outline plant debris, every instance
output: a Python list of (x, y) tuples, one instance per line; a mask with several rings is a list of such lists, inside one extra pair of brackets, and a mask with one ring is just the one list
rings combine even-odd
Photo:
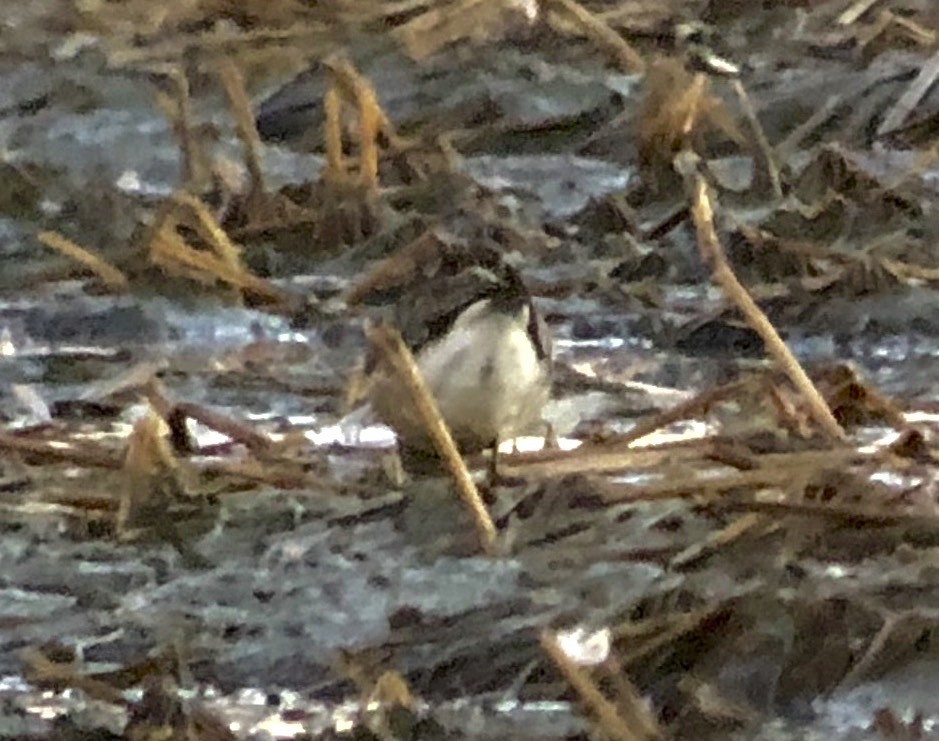
[[(935, 571), (939, 542), (935, 357), (939, 351), (937, 148), (939, 12), (926, 0), (716, 2), (705, 0), (431, 0), (298, 2), (40, 0), (7, 9), (0, 58), (3, 67), (0, 316), (0, 735), (23, 738), (696, 738), (926, 738), (939, 719)], [(409, 356), (474, 296), (503, 262), (518, 271), (555, 336), (554, 395), (544, 415), (552, 434), (507, 441), (498, 454), (500, 479), (485, 481), (486, 457), (457, 451)], [(364, 356), (407, 379), (407, 399), (431, 432), (447, 470), (407, 471), (363, 399)]]

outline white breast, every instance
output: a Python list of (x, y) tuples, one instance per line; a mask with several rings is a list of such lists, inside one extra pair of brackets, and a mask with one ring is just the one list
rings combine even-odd
[(446, 335), (423, 349), (418, 356), (418, 363), (455, 438), (465, 446), (485, 446), (497, 439), (507, 439), (527, 431), (539, 420), (550, 391), (548, 360), (540, 358), (528, 332), (529, 310), (527, 306), (514, 315), (492, 309), (487, 299), (475, 303), (463, 312)]

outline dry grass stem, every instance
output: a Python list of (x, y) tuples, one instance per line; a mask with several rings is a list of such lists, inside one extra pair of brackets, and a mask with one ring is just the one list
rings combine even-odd
[(939, 283), (939, 268), (932, 268), (919, 265), (910, 264), (897, 260), (885, 257), (880, 259), (880, 263), (893, 275), (899, 279), (907, 281), (911, 280), (932, 283)]
[[(214, 461), (199, 464), (196, 469), (200, 474), (216, 479), (222, 477), (232, 478), (241, 481), (288, 490), (327, 491), (339, 494), (345, 490), (341, 484), (325, 479), (322, 475), (309, 473), (303, 463), (259, 461), (254, 458), (236, 461)], [(241, 486), (236, 491), (242, 491)]]
[(53, 662), (38, 648), (30, 646), (20, 650), (17, 655), (24, 665), (24, 674), (30, 681), (39, 686), (43, 686), (49, 683), (61, 684), (85, 693), (90, 698), (103, 702), (123, 707), (129, 704), (122, 691), (106, 683), (80, 673), (75, 663), (67, 663)]
[(628, 72), (641, 73), (645, 71), (646, 65), (644, 60), (620, 34), (615, 31), (601, 18), (597, 16), (574, 0), (549, 0), (548, 4), (570, 18), (584, 34), (600, 47), (609, 52), (621, 70)]
[[(898, 613), (888, 613), (883, 616), (883, 623), (878, 631), (870, 641), (863, 655), (851, 668), (839, 683), (839, 688), (852, 688), (867, 678), (877, 659), (882, 659), (889, 640), (895, 633), (901, 623), (906, 620), (916, 624), (920, 617), (914, 609), (908, 612)], [(917, 634), (922, 630), (922, 626), (916, 626)]]
[(157, 90), (157, 103), (169, 121), (180, 148), (180, 158), (181, 180), (185, 187), (194, 187), (206, 180), (211, 169), (208, 156), (200, 147), (193, 133), (190, 88), (188, 79), (184, 71), (177, 65), (164, 65), (159, 69), (164, 79), (168, 81), (171, 87), (171, 95)]
[[(572, 661), (559, 645), (556, 636), (550, 631), (546, 630), (541, 633), (540, 643), (543, 649), (548, 656), (596, 719), (600, 730), (605, 737), (617, 741), (651, 741), (664, 737), (656, 721), (648, 711), (635, 689), (625, 697), (619, 697), (619, 707), (604, 696), (599, 687), (585, 670)], [(625, 717), (620, 712), (621, 708), (629, 717)]]
[(460, 496), (473, 518), (483, 550), (491, 555), (495, 552), (497, 531), (462, 458), (412, 355), (398, 331), (384, 325), (367, 328), (367, 337), (382, 355), (390, 372), (394, 373), (408, 391), (411, 402), (420, 416), (437, 451), (453, 478)]
[(935, 44), (939, 35), (935, 29), (929, 28), (917, 23), (912, 19), (898, 14), (891, 11), (882, 11), (883, 14), (889, 16), (891, 23), (902, 31), (906, 38), (917, 44), (926, 47), (930, 47)]
[(359, 183), (367, 194), (373, 194), (378, 189), (379, 147), (379, 137), (383, 136), (394, 146), (398, 142), (393, 126), (381, 106), (376, 92), (370, 81), (360, 74), (348, 60), (340, 56), (334, 56), (324, 62), (330, 71), (331, 84), (325, 95), (325, 140), (327, 165), (324, 177), (327, 183), (342, 183), (347, 176), (342, 151), (342, 106), (344, 102), (354, 106), (358, 116), (359, 149)]
[(360, 147), (360, 159), (359, 172), (360, 184), (370, 193), (376, 192), (378, 185), (378, 175), (379, 153), (378, 139), (383, 115), (374, 89), (370, 85), (361, 89), (358, 104)]
[(346, 0), (341, 6), (340, 13), (345, 22), (362, 24), (397, 16), (409, 14), (431, 5), (433, 0), (390, 0), (380, 3), (376, 3), (372, 0)]
[[(620, 502), (658, 501), (670, 499), (694, 499), (701, 502), (719, 497), (732, 490), (745, 489), (784, 489), (789, 487), (796, 475), (804, 476), (805, 472), (801, 470), (796, 471), (790, 468), (772, 468), (762, 467), (752, 471), (737, 471), (722, 475), (712, 475), (707, 477), (697, 474), (678, 476), (669, 476), (666, 480), (659, 483), (635, 485), (603, 482), (597, 485), (602, 491), (604, 501), (609, 503)], [(818, 466), (819, 471), (829, 470), (829, 466), (823, 463)]]
[(695, 630), (707, 620), (714, 616), (719, 607), (710, 606), (697, 610), (676, 614), (669, 614), (636, 622), (630, 621), (620, 624), (613, 629), (614, 644), (618, 650), (616, 658), (621, 666), (629, 666), (638, 663), (660, 649), (673, 643), (683, 636)]
[(250, 281), (245, 273), (236, 266), (232, 266), (218, 256), (203, 250), (194, 249), (183, 240), (172, 225), (164, 225), (153, 234), (150, 244), (150, 256), (153, 263), (171, 274), (180, 275), (207, 285), (213, 285), (217, 280), (236, 288), (247, 288)]
[(374, 113), (378, 122), (378, 130), (388, 139), (392, 146), (397, 146), (398, 140), (395, 128), (385, 112), (378, 103), (378, 97), (370, 81), (361, 74), (352, 64), (349, 60), (341, 56), (334, 56), (324, 61), (330, 71), (332, 80), (337, 90), (345, 101), (355, 106), (357, 110), (361, 110), (362, 101), (372, 101), (374, 105)]
[(92, 252), (54, 231), (44, 231), (37, 234), (37, 239), (46, 246), (82, 264), (94, 273), (112, 292), (124, 292), (129, 286), (129, 281), (123, 273)]
[(731, 544), (755, 530), (762, 528), (764, 535), (778, 529), (781, 525), (762, 514), (754, 513), (748, 513), (734, 519), (725, 527), (711, 534), (703, 541), (690, 546), (674, 556), (669, 563), (669, 569), (681, 569), (693, 566), (722, 548)]
[(373, 702), (385, 707), (401, 707), (413, 710), (417, 704), (407, 680), (398, 672), (393, 670), (388, 670), (381, 674), (376, 681), (366, 700), (366, 705)]
[(671, 173), (673, 155), (687, 148), (697, 149), (706, 135), (719, 132), (734, 142), (743, 143), (745, 139), (725, 103), (711, 91), (710, 77), (702, 73), (691, 74), (676, 58), (667, 57), (656, 60), (649, 66), (644, 94), (636, 132), (641, 164), (655, 173), (661, 167)]
[(389, 256), (379, 261), (360, 279), (352, 285), (343, 298), (349, 306), (358, 304), (368, 296), (375, 292), (388, 290), (403, 283), (417, 274), (421, 267), (440, 259), (440, 243), (433, 229), (428, 229), (412, 241), (397, 249)]
[(610, 446), (625, 447), (672, 424), (689, 419), (706, 412), (717, 403), (732, 396), (737, 393), (746, 385), (748, 381), (736, 381), (711, 389), (706, 390), (691, 398), (647, 419), (640, 419), (634, 427), (627, 432), (609, 439), (603, 448), (608, 450)]
[(654, 446), (624, 449), (618, 445), (609, 451), (599, 445), (579, 448), (572, 451), (548, 450), (500, 457), (500, 467), (508, 472), (514, 472), (527, 477), (550, 478), (576, 474), (606, 473), (660, 464), (665, 459), (673, 460), (682, 456), (693, 457), (699, 454), (711, 444), (706, 440), (693, 440), (689, 451), (681, 451), (680, 447), (687, 447), (687, 442), (681, 446)]
[(529, 20), (524, 4), (515, 0), (458, 0), (442, 7), (431, 7), (424, 13), (413, 18), (391, 33), (403, 44), (412, 59), (419, 61), (427, 58), (449, 45), (464, 39), (469, 39), (476, 42), (483, 42), (504, 36), (506, 32), (516, 21)]
[(823, 105), (813, 111), (809, 117), (790, 132), (783, 141), (776, 145), (774, 149), (775, 160), (785, 162), (800, 148), (805, 140), (811, 136), (822, 126), (831, 119), (842, 104), (844, 99), (842, 95), (834, 94), (826, 98)]
[(899, 524), (926, 529), (933, 533), (939, 532), (939, 518), (931, 515), (926, 515), (899, 510), (890, 503), (882, 508), (844, 506), (829, 503), (819, 504), (808, 502), (736, 501), (722, 501), (714, 504), (716, 508), (727, 511), (747, 511), (782, 516), (786, 515), (826, 519), (853, 526), (868, 526), (881, 527)]
[(337, 88), (334, 83), (328, 89), (324, 98), (325, 120), (325, 140), (326, 166), (324, 177), (327, 182), (341, 182), (345, 177), (346, 173), (342, 145), (342, 127), (341, 114), (342, 100)]
[(0, 457), (5, 453), (40, 459), (44, 462), (62, 462), (84, 467), (95, 468), (118, 469), (123, 465), (121, 457), (117, 454), (100, 448), (84, 447), (76, 447), (72, 444), (64, 446), (56, 441), (35, 440), (0, 432)]
[(181, 237), (177, 230), (177, 218), (169, 212), (153, 231), (149, 245), (150, 258), (153, 263), (168, 271), (208, 285), (219, 281), (241, 291), (248, 291), (268, 302), (286, 309), (295, 303), (294, 297), (272, 285), (269, 281), (254, 275), (243, 266), (241, 259), (241, 250), (228, 236), (202, 201), (188, 193), (178, 192), (171, 197), (172, 202), (190, 211), (195, 218), (195, 226), (212, 251), (194, 248)]
[(836, 22), (840, 25), (846, 26), (854, 23), (863, 15), (881, 0), (856, 0), (839, 15)]
[(178, 465), (168, 440), (168, 428), (165, 421), (150, 407), (147, 414), (136, 422), (128, 440), (123, 469), (123, 483), (116, 523), (117, 534), (122, 538), (130, 537), (135, 528), (149, 524), (150, 515), (158, 508), (162, 513), (167, 502), (167, 494), (177, 471)]
[(240, 266), (230, 265), (215, 256), (192, 249), (180, 241), (186, 248), (185, 256), (181, 262), (201, 270), (209, 279), (218, 279), (230, 285), (253, 293), (273, 303), (288, 305), (292, 299), (289, 295), (272, 286), (269, 282), (250, 273)]
[(733, 79), (732, 86), (742, 109), (747, 127), (747, 135), (751, 142), (756, 169), (754, 177), (754, 188), (759, 193), (770, 192), (775, 199), (780, 200), (783, 195), (778, 169), (774, 157), (774, 152), (768, 141), (750, 98), (740, 79)]
[(170, 470), (176, 468), (177, 463), (166, 437), (167, 430), (166, 423), (151, 408), (148, 413), (135, 424), (128, 441), (124, 465), (124, 469), (128, 474), (148, 476), (161, 469)]
[(229, 267), (241, 269), (241, 249), (228, 236), (204, 202), (200, 199), (187, 192), (178, 191), (171, 196), (171, 200), (190, 211), (195, 217), (201, 236), (213, 249), (218, 257)]
[(242, 421), (197, 404), (189, 402), (180, 402), (174, 406), (172, 412), (197, 421), (241, 443), (254, 452), (262, 453), (270, 449), (272, 445), (271, 439), (266, 435), (257, 431)]
[(884, 118), (876, 133), (881, 136), (900, 127), (934, 84), (939, 74), (939, 50), (932, 57), (923, 64), (917, 77), (912, 81), (893, 107)]
[(681, 136), (680, 141), (688, 141), (693, 133), (698, 122), (701, 118), (705, 105), (708, 101), (709, 83), (708, 78), (702, 73), (696, 73), (693, 78), (692, 83), (681, 97), (681, 105), (676, 106), (677, 111), (682, 112), (678, 131)]
[(219, 75), (227, 96), (236, 124), (237, 134), (243, 145), (246, 165), (251, 179), (251, 196), (255, 197), (266, 192), (261, 158), (262, 144), (255, 123), (255, 117), (241, 71), (231, 57), (225, 57), (218, 64)]
[(715, 282), (722, 288), (728, 297), (740, 310), (750, 325), (762, 338), (771, 356), (778, 362), (792, 382), (804, 395), (809, 405), (812, 415), (828, 436), (837, 441), (843, 441), (846, 435), (823, 398), (796, 359), (780, 337), (771, 323), (737, 278), (727, 260), (719, 240), (714, 223), (714, 213), (707, 185), (703, 177), (696, 175), (694, 180), (692, 214), (696, 229), (698, 242), (706, 263), (710, 265)]

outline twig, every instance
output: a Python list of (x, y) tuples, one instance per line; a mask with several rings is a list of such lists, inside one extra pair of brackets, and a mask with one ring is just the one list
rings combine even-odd
[[(212, 30), (202, 30), (192, 33), (170, 33), (164, 42), (149, 37), (145, 45), (141, 46), (138, 38), (131, 42), (127, 39), (118, 42), (118, 48), (105, 49), (109, 67), (147, 70), (162, 64), (167, 60), (188, 58), (194, 53), (201, 60), (203, 54), (234, 53), (244, 53), (246, 49), (268, 48), (279, 49), (307, 49), (327, 43), (329, 39), (335, 37), (335, 29), (306, 18), (284, 28), (254, 28), (250, 30), (241, 30), (234, 24), (219, 24)], [(137, 37), (137, 29), (133, 29)]]
[[(594, 466), (608, 467), (607, 459), (612, 456), (615, 460), (612, 466), (625, 465), (622, 456), (638, 456), (637, 460), (629, 457), (629, 463), (636, 463), (643, 453), (661, 451), (663, 446), (634, 447), (633, 443), (667, 426), (705, 412), (712, 406), (723, 399), (736, 393), (750, 382), (738, 380), (703, 392), (662, 412), (640, 420), (627, 432), (611, 436), (601, 443), (586, 443), (572, 451), (553, 449), (515, 455), (505, 460), (509, 467), (529, 467), (558, 461), (561, 468), (557, 474), (594, 471)], [(702, 439), (692, 441), (693, 445), (701, 445)], [(572, 467), (577, 470), (567, 470)]]
[(199, 188), (208, 176), (211, 167), (208, 154), (201, 145), (201, 140), (194, 135), (193, 121), (189, 80), (184, 70), (177, 64), (164, 62), (151, 65), (148, 70), (149, 74), (158, 76), (169, 83), (170, 89), (167, 93), (157, 87), (156, 93), (157, 103), (170, 123), (174, 135), (178, 140), (180, 152), (180, 163), (182, 188)]
[(632, 469), (655, 465), (667, 458), (674, 460), (679, 457), (701, 457), (701, 449), (711, 445), (708, 439), (696, 439), (691, 441), (692, 449), (681, 450), (688, 447), (688, 441), (684, 441), (679, 445), (663, 445), (624, 448), (618, 444), (608, 451), (600, 445), (578, 448), (571, 451), (555, 450), (544, 450), (532, 453), (521, 453), (507, 456), (500, 460), (500, 468), (520, 472), (525, 476), (552, 478), (573, 474), (590, 474)]
[(359, 174), (360, 182), (367, 192), (374, 193), (378, 187), (378, 169), (379, 155), (378, 138), (384, 116), (374, 89), (371, 85), (360, 87), (358, 99), (358, 107), (360, 142), (360, 159)]
[(327, 182), (339, 182), (345, 177), (345, 167), (343, 159), (341, 113), (342, 100), (335, 83), (328, 88), (324, 98), (326, 167), (324, 176)]
[(916, 107), (939, 76), (939, 50), (931, 58), (924, 63), (918, 75), (910, 84), (883, 120), (877, 131), (877, 135), (881, 136), (901, 126), (912, 110)]
[(839, 15), (836, 22), (840, 25), (844, 26), (851, 25), (881, 0), (856, 0), (852, 4)]
[(732, 85), (742, 109), (747, 126), (749, 137), (754, 148), (753, 156), (757, 165), (754, 183), (759, 193), (765, 193), (768, 187), (774, 198), (778, 200), (782, 198), (782, 190), (777, 166), (774, 160), (773, 150), (768, 141), (754, 109), (752, 102), (740, 79), (734, 79)]
[[(620, 681), (632, 691), (621, 693), (619, 708), (604, 696), (597, 685), (582, 668), (576, 665), (565, 653), (558, 643), (556, 636), (550, 631), (546, 630), (541, 633), (540, 643), (545, 652), (597, 719), (600, 728), (605, 736), (616, 741), (651, 741), (655, 739), (662, 739), (663, 735), (655, 719), (644, 705), (635, 688), (623, 677)], [(620, 713), (620, 709), (626, 711), (630, 717), (626, 718)]]
[(706, 182), (700, 174), (694, 174), (692, 214), (696, 229), (698, 242), (706, 263), (710, 265), (714, 280), (743, 314), (750, 325), (762, 338), (770, 354), (781, 366), (793, 383), (806, 398), (813, 417), (833, 440), (845, 441), (845, 434), (823, 398), (768, 319), (737, 278), (727, 260), (719, 240), (714, 223), (714, 212)]
[(796, 151), (805, 139), (811, 135), (821, 126), (831, 118), (844, 99), (842, 95), (837, 93), (827, 97), (823, 105), (815, 110), (805, 121), (792, 130), (788, 136), (780, 143), (776, 145), (775, 150), (776, 160), (786, 162)]
[[(292, 464), (288, 462), (280, 463), (261, 462), (255, 459), (237, 460), (239, 461), (217, 460), (198, 464), (193, 468), (204, 476), (214, 478), (229, 477), (257, 484), (264, 484), (281, 489), (303, 489), (316, 493), (327, 491), (339, 494), (344, 492), (343, 484), (305, 470), (302, 463)], [(216, 496), (230, 493), (226, 491), (215, 491)], [(231, 492), (242, 491), (242, 488), (234, 488)]]
[(151, 260), (162, 267), (182, 273), (193, 279), (209, 284), (219, 280), (237, 289), (250, 291), (269, 302), (285, 308), (295, 305), (296, 297), (277, 288), (268, 281), (253, 274), (243, 266), (239, 247), (231, 240), (204, 203), (193, 195), (185, 192), (177, 192), (170, 197), (171, 206), (187, 208), (193, 215), (200, 234), (212, 248), (212, 252), (195, 249), (185, 242), (176, 230), (176, 216), (168, 214), (154, 229), (149, 244)]
[(333, 56), (324, 62), (330, 73), (332, 83), (325, 96), (326, 125), (327, 181), (341, 181), (345, 174), (342, 158), (341, 136), (341, 108), (343, 99), (355, 106), (358, 115), (359, 133), (359, 180), (367, 193), (374, 193), (378, 188), (379, 136), (383, 134), (392, 146), (397, 146), (398, 141), (392, 123), (381, 107), (377, 93), (369, 80), (359, 73), (349, 61), (341, 56)]
[(197, 421), (243, 444), (254, 452), (259, 453), (269, 450), (272, 444), (271, 439), (242, 421), (200, 405), (190, 402), (180, 402), (173, 408), (172, 412)]
[(813, 474), (817, 471), (835, 470), (842, 458), (835, 457), (831, 461), (820, 455), (817, 460), (801, 459), (802, 467), (781, 461), (774, 466), (768, 463), (756, 469), (748, 471), (736, 471), (728, 474), (701, 476), (702, 471), (686, 476), (670, 476), (662, 482), (641, 485), (599, 482), (597, 486), (605, 503), (650, 501), (674, 499), (694, 499), (701, 501), (717, 499), (722, 493), (732, 490), (759, 490), (789, 487), (797, 475), (803, 477)]
[(616, 626), (613, 630), (614, 641), (617, 646), (622, 642), (627, 642), (627, 646), (619, 651), (616, 657), (617, 662), (622, 666), (638, 664), (651, 654), (698, 628), (720, 611), (722, 607), (718, 604), (693, 611), (650, 618), (639, 622), (629, 621)]
[(710, 534), (702, 541), (693, 544), (674, 556), (669, 563), (669, 569), (683, 569), (694, 565), (720, 549), (734, 542), (755, 529), (762, 528), (764, 534), (779, 528), (781, 523), (772, 520), (765, 515), (757, 513), (748, 513), (734, 519), (725, 527)]
[(574, 0), (550, 0), (551, 4), (556, 6), (572, 19), (583, 32), (600, 46), (605, 48), (612, 54), (619, 65), (624, 71), (639, 73), (644, 72), (646, 67), (644, 60), (620, 34), (615, 31), (600, 18), (592, 13)]
[(171, 200), (184, 208), (188, 208), (196, 218), (197, 225), (201, 232), (204, 239), (212, 246), (214, 251), (228, 266), (243, 271), (241, 264), (241, 249), (230, 238), (205, 204), (201, 199), (185, 191), (177, 191), (171, 196)]
[(51, 661), (40, 649), (33, 646), (28, 646), (18, 651), (18, 656), (25, 666), (26, 674), (30, 681), (42, 687), (50, 683), (61, 684), (80, 690), (93, 699), (123, 707), (129, 704), (122, 691), (102, 681), (82, 674), (78, 671), (75, 663), (61, 663)]
[(240, 69), (236, 65), (231, 57), (225, 57), (218, 63), (219, 75), (227, 96), (236, 123), (237, 133), (244, 147), (245, 162), (251, 179), (251, 197), (257, 197), (265, 192), (265, 187), (261, 156), (262, 145), (260, 136), (257, 130), (251, 104)]
[(40, 458), (50, 461), (69, 463), (84, 467), (118, 469), (122, 468), (123, 462), (119, 454), (101, 449), (66, 447), (56, 441), (42, 441), (19, 437), (0, 432), (0, 456), (6, 451)]
[(119, 270), (85, 248), (53, 231), (44, 231), (37, 234), (37, 239), (45, 245), (75, 260), (91, 270), (110, 290), (123, 292), (128, 288), (129, 282), (126, 276)]
[(150, 243), (151, 258), (154, 263), (170, 271), (182, 274), (206, 284), (210, 284), (220, 281), (234, 288), (251, 291), (270, 302), (289, 306), (289, 296), (278, 290), (265, 280), (249, 273), (238, 265), (232, 265), (223, 258), (203, 250), (194, 249), (181, 239), (174, 229), (164, 225), (154, 236)]
[(410, 351), (405, 344), (399, 332), (386, 325), (378, 325), (367, 328), (366, 333), (368, 339), (382, 354), (390, 369), (407, 389), (411, 402), (421, 418), (436, 449), (452, 476), (462, 499), (472, 515), (484, 552), (494, 554), (496, 543), (496, 529), (449, 431)]
[(717, 510), (728, 511), (748, 511), (778, 515), (786, 515), (825, 518), (853, 526), (884, 527), (899, 525), (923, 527), (934, 533), (939, 531), (939, 518), (899, 510), (894, 506), (889, 511), (886, 506), (882, 509), (866, 508), (804, 502), (739, 501), (723, 500), (716, 500), (708, 506)]
[(400, 145), (395, 129), (387, 115), (378, 103), (378, 97), (370, 81), (361, 74), (347, 58), (337, 55), (324, 60), (324, 65), (329, 69), (335, 88), (340, 95), (359, 109), (363, 100), (374, 100), (374, 114), (377, 118), (379, 131), (386, 137), (393, 148)]
[(904, 31), (908, 39), (921, 46), (925, 47), (929, 47), (936, 43), (937, 37), (936, 31), (927, 28), (917, 23), (912, 19), (897, 14), (891, 11), (881, 11), (885, 14), (888, 15), (892, 24), (898, 27)]
[(361, 303), (365, 298), (376, 292), (388, 290), (400, 285), (418, 273), (422, 266), (438, 259), (441, 248), (440, 241), (433, 228), (428, 228), (412, 241), (397, 249), (388, 256), (379, 261), (359, 280), (350, 287), (343, 298), (349, 306)]
[(705, 412), (720, 401), (736, 393), (749, 382), (738, 380), (704, 391), (693, 397), (649, 418), (642, 419), (628, 431), (621, 435), (610, 438), (602, 448), (607, 449), (614, 444), (620, 448), (629, 446), (634, 442), (653, 433), (662, 428)]
[(507, 13), (514, 9), (515, 3), (509, 3), (504, 0), (457, 0), (450, 3), (429, 3), (427, 11), (413, 18), (394, 30), (391, 35), (402, 43), (411, 58), (417, 61), (426, 59), (444, 47), (468, 36), (477, 39), (488, 39), (504, 30), (508, 24)]
[[(863, 656), (857, 660), (848, 672), (838, 684), (839, 689), (850, 689), (854, 687), (870, 674), (870, 671), (878, 659), (882, 659), (887, 648), (889, 639), (894, 638), (897, 630), (907, 622), (913, 622), (913, 627), (919, 628), (916, 611), (912, 609), (908, 612), (896, 613), (886, 612), (883, 623), (878, 631), (868, 644)], [(923, 616), (920, 620), (926, 620)]]

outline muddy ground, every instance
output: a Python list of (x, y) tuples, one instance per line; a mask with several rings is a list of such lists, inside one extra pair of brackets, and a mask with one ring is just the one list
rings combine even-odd
[[(939, 13), (929, 0), (495, 2), (111, 2), (42, 0), (5, 7), (0, 70), (0, 738), (128, 738), (639, 739), (918, 739), (939, 736), (939, 512), (935, 487), (939, 281), (936, 138), (939, 127)], [(356, 402), (367, 321), (386, 315), (394, 291), (373, 290), (376, 261), (421, 255), (417, 270), (430, 285), (453, 251), (477, 242), (500, 250), (519, 267), (555, 337), (555, 389), (546, 416), (559, 440), (525, 439), (501, 458), (506, 481), (490, 487), (483, 456), (468, 457), (499, 533), (489, 555), (446, 474), (402, 472), (391, 433)], [(732, 288), (731, 272), (799, 360), (819, 395), (815, 401)], [(710, 251), (704, 206), (714, 209), (718, 252)]]

